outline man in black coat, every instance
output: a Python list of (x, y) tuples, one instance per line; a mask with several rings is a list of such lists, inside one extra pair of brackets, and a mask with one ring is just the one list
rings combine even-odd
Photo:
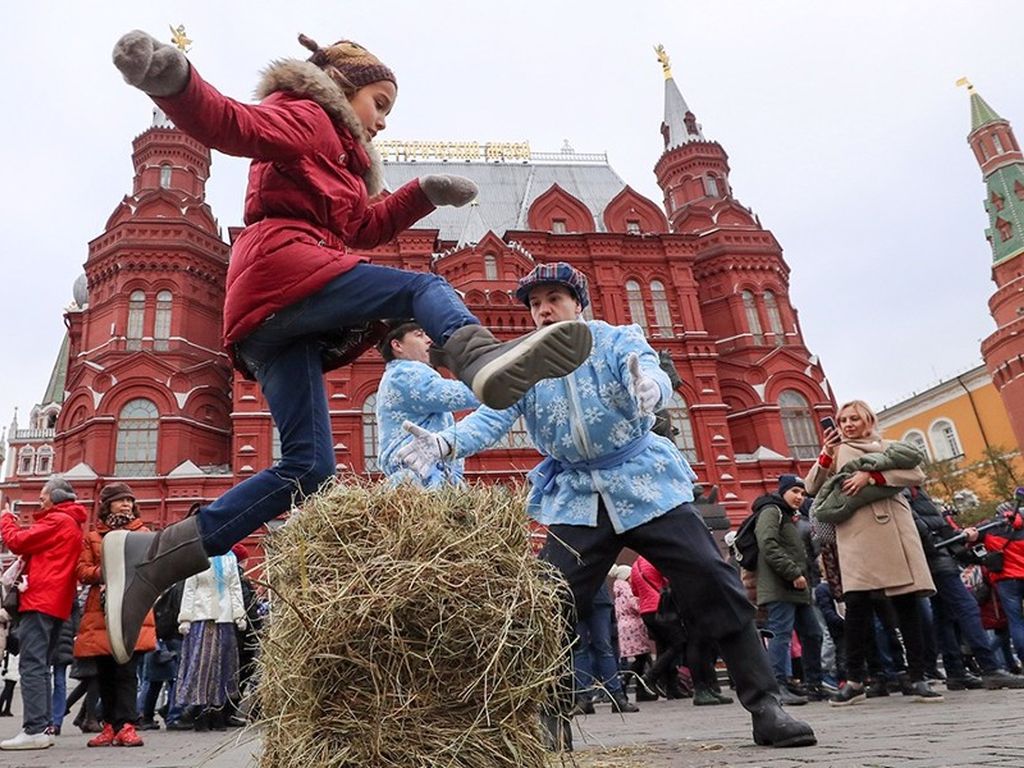
[[(1016, 688), (1024, 688), (1024, 677), (1012, 674), (998, 664), (982, 624), (978, 605), (961, 580), (958, 561), (966, 564), (976, 560), (971, 552), (962, 544), (955, 544), (948, 547), (936, 548), (935, 543), (955, 536), (956, 532), (922, 487), (916, 486), (906, 491), (921, 538), (924, 551), (937, 591), (932, 600), (935, 622), (947, 677), (948, 690)], [(961, 637), (970, 647), (982, 671), (981, 679), (966, 670), (953, 624), (959, 627)]]

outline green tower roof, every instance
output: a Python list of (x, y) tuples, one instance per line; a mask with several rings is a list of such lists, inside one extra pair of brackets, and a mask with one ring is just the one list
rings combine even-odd
[(972, 133), (983, 126), (991, 123), (1004, 121), (972, 87), (970, 96), (971, 112), (971, 131)]

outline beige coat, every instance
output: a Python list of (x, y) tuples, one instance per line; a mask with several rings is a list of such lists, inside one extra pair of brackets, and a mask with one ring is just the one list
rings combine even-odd
[[(907, 499), (901, 494), (861, 507), (850, 519), (836, 525), (836, 538), (842, 582), (844, 591), (884, 590), (886, 595), (893, 596), (911, 593), (934, 594), (935, 588)], [(867, 453), (882, 452), (890, 441), (867, 438), (840, 443), (833, 464), (827, 469), (815, 462), (805, 481), (808, 494), (815, 495), (829, 476), (850, 461)], [(909, 470), (891, 470), (882, 472), (887, 486), (905, 487), (923, 484), (926, 477), (920, 467)]]

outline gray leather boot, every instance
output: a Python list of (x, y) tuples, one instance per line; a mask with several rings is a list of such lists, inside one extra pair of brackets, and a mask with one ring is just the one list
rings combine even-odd
[(209, 558), (202, 545), (196, 517), (192, 516), (169, 526), (158, 532), (116, 530), (105, 534), (102, 543), (102, 568), (105, 585), (105, 617), (112, 653), (118, 663), (123, 664), (130, 660), (145, 617), (163, 591), (175, 583), (209, 567)]
[(543, 327), (528, 335), (506, 342), (500, 342), (484, 327), (477, 325), (464, 326), (451, 335), (441, 350), (432, 350), (432, 361), (447, 368), (472, 389), (478, 400), (492, 408), (503, 409), (512, 406), (535, 384), (542, 379), (562, 377), (572, 372), (586, 360), (592, 348), (592, 337), (586, 323), (577, 321), (564, 321)]

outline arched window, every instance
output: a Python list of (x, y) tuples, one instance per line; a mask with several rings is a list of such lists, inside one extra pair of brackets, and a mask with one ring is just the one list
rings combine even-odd
[(43, 446), (39, 448), (36, 457), (35, 470), (35, 474), (40, 475), (48, 475), (52, 472), (53, 456), (53, 449), (48, 446)]
[(719, 196), (719, 188), (717, 178), (712, 173), (703, 178), (705, 194), (706, 196), (717, 197)]
[(741, 294), (749, 330), (755, 344), (760, 345), (764, 344), (764, 337), (753, 293), (749, 291), (743, 291)]
[(807, 400), (799, 393), (793, 390), (785, 390), (779, 395), (780, 416), (786, 441), (792, 456), (797, 459), (813, 459), (818, 455), (820, 446), (816, 427)]
[(171, 327), (172, 295), (169, 290), (160, 290), (156, 296), (156, 308), (154, 328), (154, 350), (167, 350)]
[(170, 188), (172, 176), (172, 168), (168, 163), (160, 166), (160, 177), (159, 186), (162, 188)]
[(486, 254), (483, 259), (485, 276), (484, 274), (485, 280), (497, 280), (498, 278), (497, 261), (495, 256), (491, 254)]
[(929, 435), (936, 459), (943, 460), (957, 458), (963, 454), (959, 440), (953, 423), (947, 419), (940, 419), (930, 426)]
[(143, 327), (145, 307), (145, 294), (142, 290), (132, 291), (129, 297), (129, 303), (126, 335), (127, 339), (127, 350), (140, 350), (143, 333)]
[(775, 294), (771, 291), (765, 291), (763, 297), (767, 315), (773, 336), (775, 346), (782, 346), (785, 341), (785, 333), (778, 305)]
[(18, 453), (18, 473), (22, 475), (27, 475), (32, 474), (34, 466), (35, 449), (30, 446), (23, 446)]
[(378, 452), (378, 443), (376, 409), (377, 395), (375, 391), (365, 399), (362, 408), (363, 447), (364, 472), (373, 473), (381, 471), (377, 462)]
[(688, 405), (680, 393), (674, 392), (667, 409), (672, 430), (672, 439), (691, 465), (699, 461)]
[(646, 335), (648, 329), (647, 324), (646, 311), (640, 286), (638, 282), (634, 280), (628, 280), (625, 285), (630, 314), (632, 322), (640, 326)]
[(128, 402), (119, 413), (114, 475), (123, 476), (146, 476), (156, 474), (159, 416), (157, 406), (148, 399), (140, 398)]
[(653, 280), (650, 284), (650, 288), (656, 323), (661, 337), (668, 338), (673, 337), (672, 321), (670, 309), (664, 285), (660, 280)]
[(907, 443), (919, 450), (926, 459), (930, 459), (931, 455), (924, 434), (917, 430), (913, 430), (908, 432), (903, 436), (902, 441)]

